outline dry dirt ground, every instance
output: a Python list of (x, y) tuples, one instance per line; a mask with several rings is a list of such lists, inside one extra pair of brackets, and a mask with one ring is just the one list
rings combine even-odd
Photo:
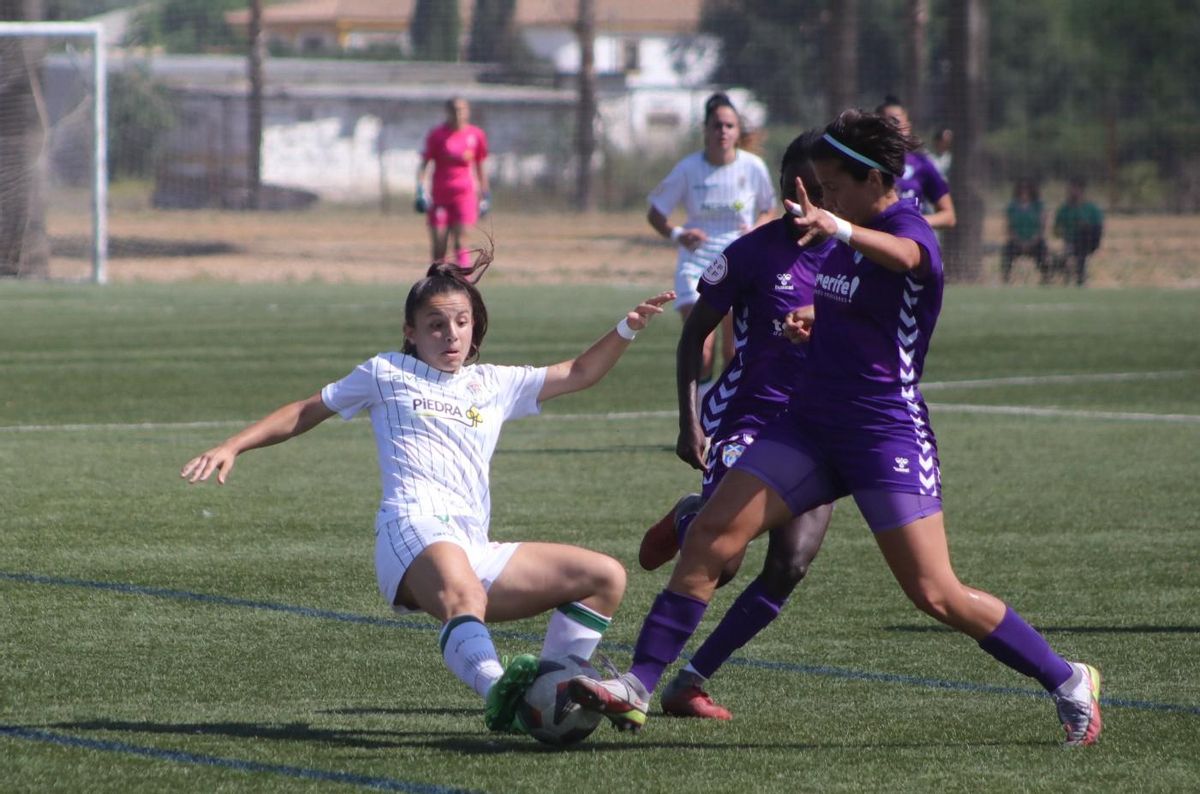
[[(416, 214), (383, 215), (372, 209), (322, 208), (294, 213), (193, 211), (158, 211), (141, 208), (111, 212), (109, 277), (112, 282), (173, 281), (411, 283), (426, 267), (429, 247), (427, 228)], [(654, 235), (640, 212), (607, 214), (527, 213), (502, 208), (485, 219), (472, 238), (475, 244), (486, 243), (485, 231), (495, 242), (495, 263), (488, 280), (528, 283), (633, 283), (670, 286), (674, 260), (670, 244)], [(1142, 285), (1200, 287), (1200, 216), (1114, 216), (1109, 219), (1102, 248), (1090, 261), (1091, 286)], [(55, 253), (51, 266), (52, 279), (86, 279), (90, 268), (82, 239), (88, 218), (76, 213), (50, 216)], [(983, 282), (998, 284), (998, 261), (1003, 229), (1000, 217), (991, 217), (987, 225)], [(1014, 282), (1037, 283), (1031, 261), (1020, 259), (1014, 268)]]

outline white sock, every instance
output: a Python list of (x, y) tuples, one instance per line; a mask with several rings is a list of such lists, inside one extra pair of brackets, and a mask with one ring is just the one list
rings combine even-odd
[(541, 654), (542, 658), (559, 658), (572, 654), (587, 660), (591, 658), (601, 639), (603, 633), (612, 620), (576, 601), (559, 607), (551, 615), (547, 629)]
[(439, 641), (445, 663), (453, 674), (483, 697), (504, 672), (487, 627), (474, 616), (464, 615), (453, 618), (445, 624), (439, 636)]

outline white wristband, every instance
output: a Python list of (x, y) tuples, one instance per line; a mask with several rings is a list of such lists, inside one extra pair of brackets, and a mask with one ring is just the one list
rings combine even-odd
[(684, 227), (680, 226), (676, 226), (671, 229), (669, 236), (672, 242), (678, 243), (679, 240), (686, 231)]
[(623, 317), (618, 323), (615, 328), (616, 333), (622, 338), (626, 340), (631, 341), (635, 339), (637, 335), (636, 331), (629, 326), (628, 319)]
[(835, 215), (830, 216), (834, 219), (836, 226), (836, 230), (833, 236), (838, 240), (844, 243), (849, 243), (852, 235), (852, 227), (849, 222)]

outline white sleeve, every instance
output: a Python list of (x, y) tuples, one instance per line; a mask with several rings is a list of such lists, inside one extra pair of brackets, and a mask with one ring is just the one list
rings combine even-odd
[(687, 194), (687, 175), (685, 165), (686, 159), (679, 162), (671, 171), (651, 192), (648, 197), (649, 205), (667, 217), (685, 198)]
[(497, 397), (498, 404), (503, 413), (505, 420), (540, 414), (540, 405), (537, 398), (543, 387), (547, 371), (547, 367), (513, 366), (494, 366), (493, 371), (500, 387)]
[(754, 215), (755, 221), (760, 214), (774, 211), (778, 200), (776, 195), (774, 183), (763, 161), (759, 159), (756, 169), (758, 173), (758, 188), (756, 194), (756, 211)]
[(380, 400), (380, 393), (377, 385), (376, 368), (380, 357), (375, 357), (364, 362), (343, 378), (327, 385), (321, 391), (321, 398), (327, 408), (338, 413), (345, 420), (351, 419), (355, 414)]

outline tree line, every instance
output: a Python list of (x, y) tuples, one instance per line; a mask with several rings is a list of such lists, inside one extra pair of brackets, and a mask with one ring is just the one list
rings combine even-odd
[[(986, 30), (982, 39), (984, 155), (994, 176), (1058, 179), (1082, 175), (1111, 186), (1121, 209), (1200, 210), (1200, 46), (1200, 0), (1046, 0), (991, 0), (986, 5)], [(899, 95), (914, 111), (918, 132), (928, 135), (950, 122), (958, 106), (967, 100), (953, 84), (951, 65), (954, 47), (964, 43), (951, 29), (962, 0), (710, 0), (705, 6), (703, 29), (723, 41), (719, 82), (749, 86), (767, 104), (773, 121), (805, 125), (824, 119), (849, 103), (873, 109), (886, 94)]]

